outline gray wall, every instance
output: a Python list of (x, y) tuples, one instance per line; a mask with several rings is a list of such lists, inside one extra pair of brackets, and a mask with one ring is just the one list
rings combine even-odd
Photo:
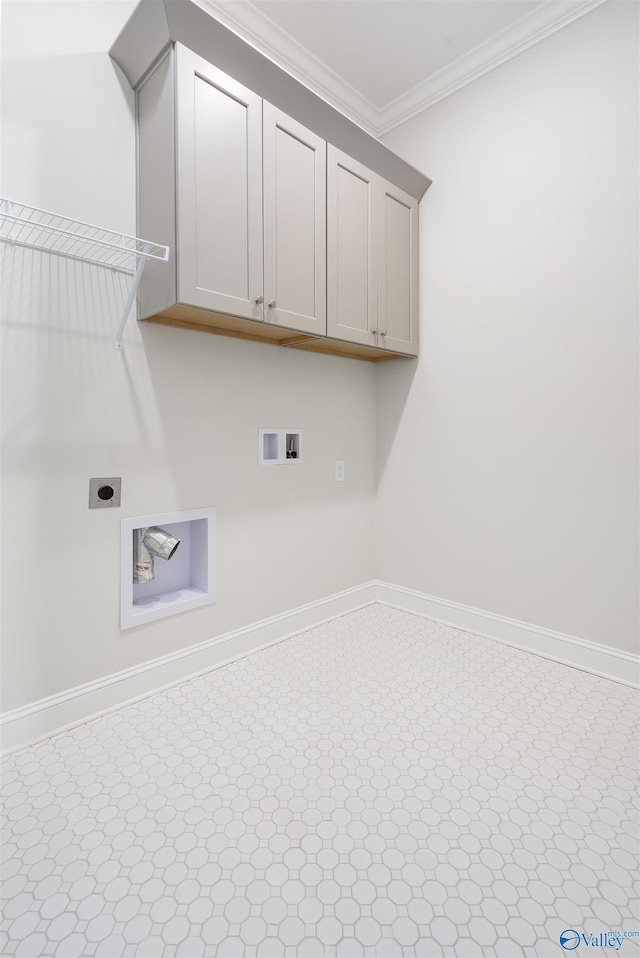
[[(204, 640), (371, 579), (374, 575), (375, 371), (372, 364), (286, 350), (205, 334), (129, 323), (122, 354), (114, 349), (114, 338), (130, 280), (94, 267), (3, 245), (3, 536), (3, 710), (9, 709)], [(135, 235), (135, 146), (132, 92), (105, 52), (130, 12), (130, 2), (54, 2), (3, 2), (3, 195)], [(217, 505), (219, 528), (218, 604), (125, 633), (119, 633), (119, 518)], [(302, 428), (304, 460), (293, 467), (258, 467), (258, 426)], [(87, 510), (89, 477), (122, 475), (122, 509)], [(334, 482), (334, 459), (346, 460), (347, 481)]]
[(627, 650), (638, 647), (638, 5), (612, 0), (391, 133), (384, 141), (417, 167), (427, 169), (435, 182), (422, 203), (421, 260), (421, 356), (414, 368), (392, 363), (379, 371), (379, 485), (377, 515), (378, 577), (437, 596)]
[[(421, 243), (421, 359), (373, 365), (130, 322), (123, 354), (112, 347), (129, 280), (88, 266), (3, 246), (3, 673), (6, 710), (190, 645), (370, 579), (382, 579), (623, 649), (633, 649), (637, 617), (637, 165), (637, 6), (611, 1), (387, 136), (387, 143), (435, 179), (424, 201)], [(134, 96), (105, 53), (134, 4), (127, 2), (3, 2), (2, 194), (126, 232), (135, 232)], [(127, 632), (119, 632), (119, 518), (212, 505), (219, 508), (219, 602), (213, 606)], [(258, 426), (302, 427), (305, 461), (294, 469), (257, 467)], [(124, 477), (121, 510), (88, 511), (88, 477), (113, 474)], [(335, 458), (346, 459), (347, 482), (332, 481)]]

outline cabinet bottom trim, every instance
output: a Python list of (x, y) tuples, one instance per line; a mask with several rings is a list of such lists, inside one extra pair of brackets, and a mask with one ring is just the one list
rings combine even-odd
[(194, 307), (177, 304), (144, 319), (145, 322), (210, 333), (274, 345), (373, 362), (377, 362), (408, 357), (376, 347), (371, 347), (326, 337), (318, 337), (267, 324), (220, 314)]

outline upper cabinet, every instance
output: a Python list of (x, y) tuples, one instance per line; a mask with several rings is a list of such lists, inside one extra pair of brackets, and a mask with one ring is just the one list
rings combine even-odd
[(330, 145), (328, 149), (327, 206), (328, 243), (327, 248), (328, 293), (327, 331), (329, 336), (355, 343), (408, 355), (417, 355), (418, 223), (418, 200)]
[(264, 265), (265, 320), (270, 323), (323, 336), (326, 332), (326, 142), (266, 101), (263, 106)]
[(418, 348), (418, 202), (407, 193), (379, 177), (378, 182), (378, 320), (379, 340), (384, 348), (406, 354), (417, 355)]
[[(136, 89), (138, 140), (138, 232), (170, 247), (170, 264), (148, 264), (142, 279), (138, 303), (140, 319), (270, 342), (289, 347), (375, 360), (417, 354), (418, 198), (430, 181), (239, 40), (189, 0), (176, 4), (162, 0), (139, 6), (111, 50)], [(169, 19), (152, 21), (163, 7)], [(182, 31), (189, 36), (189, 47), (178, 41)], [(174, 34), (161, 46), (165, 29)], [(214, 52), (202, 57), (204, 47)]]
[(326, 246), (326, 142), (185, 47), (176, 46), (176, 108), (178, 300), (191, 306), (319, 335), (326, 334), (325, 282)]
[(327, 335), (372, 347), (378, 346), (376, 338), (378, 307), (377, 274), (378, 262), (377, 252), (378, 246), (377, 223), (378, 200), (377, 175), (333, 146), (328, 146), (327, 213), (328, 244), (327, 249)]
[[(164, 237), (171, 248), (175, 280), (158, 290), (158, 269), (142, 277), (140, 301), (140, 318), (175, 324), (196, 325), (233, 334), (286, 342), (296, 330), (323, 337), (326, 333), (326, 145), (325, 141), (184, 46), (177, 43), (138, 89), (138, 225)], [(239, 318), (265, 324), (258, 330), (238, 323)]]
[[(261, 98), (179, 44), (176, 51), (175, 80), (176, 87), (175, 148), (177, 168), (177, 231), (175, 243), (178, 257), (177, 300), (192, 306), (255, 320), (263, 320), (262, 137), (262, 102)], [(140, 142), (141, 150), (149, 150), (151, 160), (158, 145)], [(152, 201), (162, 204), (163, 198), (158, 196)], [(141, 168), (140, 179), (146, 174)]]

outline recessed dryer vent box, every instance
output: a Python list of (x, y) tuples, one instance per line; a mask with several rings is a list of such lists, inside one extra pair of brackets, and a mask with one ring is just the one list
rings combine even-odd
[(301, 429), (277, 429), (259, 428), (259, 439), (258, 460), (260, 465), (280, 464), (300, 462), (301, 458)]
[[(216, 572), (215, 557), (216, 535), (216, 508), (203, 509), (128, 518), (121, 521), (121, 630), (127, 629), (216, 602)], [(181, 541), (168, 561), (158, 556), (153, 563), (154, 578), (147, 582), (134, 582), (134, 531), (157, 526), (169, 535)]]

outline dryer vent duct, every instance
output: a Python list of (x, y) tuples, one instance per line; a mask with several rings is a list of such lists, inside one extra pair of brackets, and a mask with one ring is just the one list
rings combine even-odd
[(167, 560), (171, 560), (181, 541), (159, 527), (154, 526), (150, 527), (135, 529), (133, 533), (133, 583), (145, 583), (154, 580), (154, 558), (158, 557)]

